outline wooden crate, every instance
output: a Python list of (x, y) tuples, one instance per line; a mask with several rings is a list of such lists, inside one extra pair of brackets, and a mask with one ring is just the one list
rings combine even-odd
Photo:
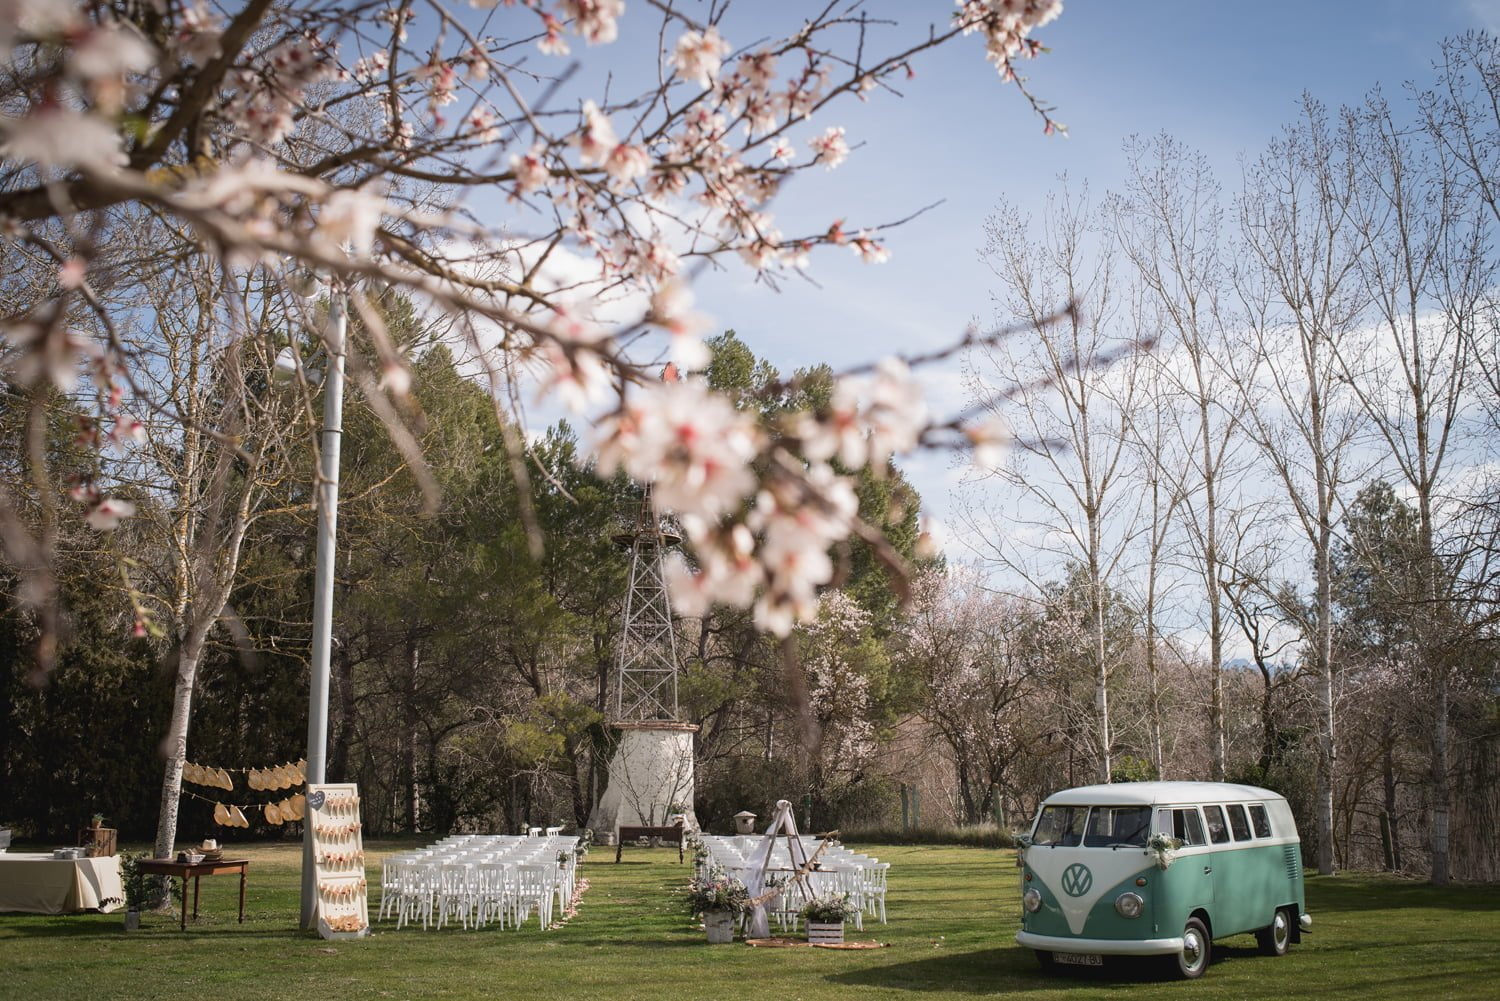
[(83, 829), (79, 832), (78, 841), (79, 846), (93, 849), (91, 853), (93, 857), (109, 857), (117, 854), (117, 829), (88, 827)]

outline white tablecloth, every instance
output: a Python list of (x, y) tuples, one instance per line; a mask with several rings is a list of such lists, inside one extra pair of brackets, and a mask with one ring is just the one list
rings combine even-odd
[(118, 856), (55, 861), (50, 854), (0, 853), (0, 910), (50, 914), (96, 909), (106, 912), (122, 907), (124, 896)]

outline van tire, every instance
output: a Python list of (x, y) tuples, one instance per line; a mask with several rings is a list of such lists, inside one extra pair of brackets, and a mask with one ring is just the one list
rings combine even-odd
[(1188, 919), (1183, 932), (1184, 946), (1175, 956), (1169, 957), (1169, 962), (1178, 977), (1182, 979), (1198, 979), (1207, 971), (1212, 957), (1212, 941), (1207, 927), (1202, 920), (1195, 916)]
[(1056, 965), (1051, 951), (1043, 950), (1034, 950), (1036, 958), (1041, 969), (1047, 972), (1055, 971)]
[(1260, 951), (1263, 955), (1282, 956), (1287, 953), (1291, 941), (1293, 920), (1291, 913), (1288, 908), (1280, 908), (1276, 912), (1271, 925), (1257, 931), (1256, 935)]

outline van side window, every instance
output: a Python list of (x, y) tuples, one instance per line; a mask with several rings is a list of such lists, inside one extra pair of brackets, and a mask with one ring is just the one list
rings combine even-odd
[(1206, 843), (1202, 822), (1196, 808), (1178, 808), (1172, 810), (1172, 836), (1181, 841), (1184, 846), (1197, 845), (1202, 845)]
[(1250, 816), (1256, 836), (1260, 838), (1268, 838), (1272, 836), (1271, 827), (1267, 811), (1265, 805), (1255, 804), (1249, 807)]
[(1215, 844), (1226, 843), (1230, 840), (1229, 833), (1221, 807), (1214, 805), (1204, 806), (1204, 814), (1210, 839)]
[(1243, 841), (1251, 839), (1250, 825), (1247, 819), (1244, 806), (1237, 804), (1232, 804), (1227, 807), (1231, 827), (1235, 841)]

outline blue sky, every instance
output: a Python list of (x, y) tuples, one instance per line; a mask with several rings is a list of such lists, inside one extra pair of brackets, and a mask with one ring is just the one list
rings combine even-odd
[[(1240, 3), (1211, 0), (1067, 0), (1064, 14), (1039, 34), (1052, 52), (1024, 66), (1033, 89), (1069, 128), (1069, 139), (1047, 138), (1019, 95), (999, 82), (975, 35), (917, 62), (904, 99), (882, 94), (864, 105), (841, 105), (815, 124), (846, 126), (850, 144), (863, 143), (836, 172), (813, 171), (793, 182), (774, 207), (783, 232), (819, 231), (837, 217), (858, 225), (893, 220), (936, 200), (943, 204), (889, 235), (890, 262), (866, 266), (842, 250), (815, 254), (810, 272), (821, 288), (793, 279), (773, 293), (738, 265), (699, 277), (699, 305), (783, 370), (824, 360), (838, 367), (892, 352), (927, 350), (957, 338), (970, 320), (991, 321), (991, 277), (979, 257), (983, 221), (1002, 197), (1036, 213), (1061, 172), (1100, 195), (1120, 182), (1124, 139), (1165, 130), (1208, 155), (1228, 193), (1234, 190), (1241, 154), (1253, 157), (1283, 124), (1293, 119), (1304, 90), (1331, 106), (1357, 101), (1377, 83), (1395, 101), (1407, 80), (1426, 80), (1442, 38), (1474, 28), (1500, 28), (1500, 0), (1365, 0)], [(930, 512), (951, 522), (951, 458), (928, 455), (905, 463)], [(873, 3), (871, 12), (895, 11), (907, 36), (922, 26), (913, 11), (941, 20), (952, 9), (943, 3)], [(965, 405), (951, 378), (933, 380), (932, 403), (953, 411)], [(801, 3), (754, 4), (754, 12), (777, 7), (779, 25), (806, 8)], [(740, 42), (732, 22), (724, 30), (731, 42)]]

